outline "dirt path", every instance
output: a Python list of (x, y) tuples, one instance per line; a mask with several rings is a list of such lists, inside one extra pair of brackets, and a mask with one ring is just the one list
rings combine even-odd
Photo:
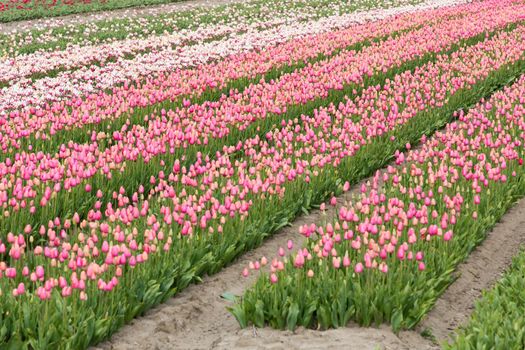
[(195, 7), (208, 7), (240, 2), (244, 2), (248, 0), (185, 0), (166, 4), (138, 7), (134, 7), (96, 12), (75, 14), (57, 17), (43, 18), (31, 20), (27, 20), (4, 23), (0, 23), (0, 33), (9, 33), (15, 31), (20, 31), (32, 29), (37, 29), (48, 28), (71, 24), (79, 24), (108, 19), (128, 17), (135, 17), (160, 14), (168, 12), (183, 11)]

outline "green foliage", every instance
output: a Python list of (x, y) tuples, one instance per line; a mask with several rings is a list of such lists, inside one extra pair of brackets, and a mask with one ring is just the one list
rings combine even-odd
[(500, 281), (490, 290), (484, 292), (482, 298), (476, 303), (475, 310), (469, 321), (462, 329), (458, 330), (455, 338), (452, 344), (445, 344), (444, 349), (466, 349), (487, 350), (491, 349), (500, 350), (520, 350), (525, 348), (525, 251), (513, 258), (513, 264)]

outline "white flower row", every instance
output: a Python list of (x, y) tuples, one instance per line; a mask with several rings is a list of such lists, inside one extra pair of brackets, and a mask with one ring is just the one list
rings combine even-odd
[[(132, 81), (160, 73), (194, 66), (249, 50), (264, 48), (273, 45), (295, 38), (318, 34), (364, 22), (382, 19), (386, 17), (408, 12), (457, 4), (466, 1), (460, 0), (429, 0), (417, 5), (409, 5), (393, 8), (358, 12), (337, 16), (332, 16), (313, 21), (282, 25), (261, 31), (251, 28), (246, 33), (234, 34), (218, 41), (204, 42), (193, 45), (173, 48), (168, 45), (159, 51), (140, 54), (130, 60), (119, 57), (116, 62), (108, 62), (100, 67), (96, 65), (87, 66), (77, 70), (60, 72), (56, 77), (44, 77), (33, 82), (29, 79), (20, 79), (10, 86), (3, 88), (0, 97), (0, 113), (4, 113), (8, 110), (40, 105), (47, 102), (57, 101), (75, 96), (77, 97), (111, 88), (117, 84)], [(90, 56), (79, 54), (80, 59)]]

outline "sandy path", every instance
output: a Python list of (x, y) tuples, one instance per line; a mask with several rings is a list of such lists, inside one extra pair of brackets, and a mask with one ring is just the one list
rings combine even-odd
[(126, 8), (96, 12), (75, 14), (56, 17), (27, 20), (4, 23), (0, 23), (0, 33), (9, 33), (15, 31), (20, 31), (32, 29), (40, 29), (72, 24), (80, 24), (109, 19), (129, 17), (137, 17), (172, 12), (183, 11), (195, 7), (208, 7), (240, 2), (244, 2), (247, 0), (188, 0), (165, 4)]

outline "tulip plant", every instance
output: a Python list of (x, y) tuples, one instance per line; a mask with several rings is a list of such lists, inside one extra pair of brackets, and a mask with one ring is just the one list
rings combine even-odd
[[(184, 81), (184, 85), (191, 84), (196, 92), (201, 92), (194, 84), (201, 85), (203, 77), (210, 84), (219, 84), (231, 75), (238, 79), (246, 76), (247, 72), (260, 74), (271, 68), (280, 71), (279, 65), (304, 63), (305, 59), (311, 59), (320, 55), (324, 56), (345, 47), (345, 41), (354, 44), (368, 38), (377, 40), (380, 33), (384, 35), (424, 23), (428, 25), (448, 13), (452, 16), (476, 16), (476, 12), (491, 10), (477, 5), (471, 5), (447, 10), (424, 12), (416, 17), (402, 16), (393, 20), (372, 23), (370, 28), (360, 26), (334, 33), (332, 29), (348, 26), (357, 20), (351, 15), (335, 16), (296, 24), (274, 23), (267, 29), (264, 25), (246, 29), (241, 26), (210, 26), (190, 32), (113, 42), (108, 44), (84, 47), (80, 55), (76, 46), (64, 50), (18, 56), (0, 63), (0, 87), (6, 87), (0, 103), (1, 108), (7, 110), (20, 107), (29, 108), (73, 97), (84, 97), (83, 93), (93, 94), (130, 81), (156, 80), (168, 82), (163, 73), (200, 64), (226, 56), (237, 54), (219, 66), (183, 72), (186, 80), (190, 77), (194, 81)], [(308, 43), (297, 41), (276, 48), (272, 46), (306, 34)], [(270, 49), (251, 57), (243, 57), (240, 53), (249, 51), (253, 54), (253, 49)], [(393, 13), (414, 11), (411, 7), (382, 12), (382, 17)], [(497, 11), (499, 4), (491, 4), (490, 8)], [(329, 31), (323, 37), (311, 35)], [(513, 12), (520, 12), (519, 8), (514, 8)], [(381, 17), (375, 13), (374, 20)]]
[[(152, 185), (151, 179), (169, 171), (177, 161), (189, 167), (199, 152), (213, 154), (223, 148), (251, 135), (265, 135), (276, 121), (291, 119), (302, 113), (310, 113), (313, 109), (331, 102), (338, 103), (345, 96), (357, 95), (365, 86), (381, 83), (407, 69), (413, 70), (420, 64), (435, 60), (444, 46), (448, 55), (465, 46), (471, 45), (485, 38), (481, 23), (472, 25), (471, 19), (461, 19), (466, 27), (478, 34), (463, 40), (461, 45), (452, 43), (465, 34), (465, 27), (450, 26), (446, 20), (441, 27), (443, 34), (436, 38), (434, 30), (417, 30), (370, 46), (358, 52), (342, 53), (271, 81), (248, 86), (242, 93), (233, 93), (216, 101), (207, 101), (201, 104), (185, 103), (183, 107), (175, 110), (161, 110), (160, 115), (143, 116), (145, 125), (124, 124), (122, 128), (108, 135), (102, 132), (92, 134), (92, 142), (80, 144), (72, 142), (61, 144), (56, 154), (39, 152), (16, 152), (13, 158), (7, 157), (3, 164), (5, 174), (18, 175), (20, 180), (10, 181), (6, 178), (0, 189), (0, 203), (7, 206), (0, 226), (4, 232), (15, 232), (21, 222), (26, 223), (30, 233), (36, 234), (39, 227), (55, 217), (70, 217), (76, 212), (83, 220), (98, 199), (117, 205), (116, 192), (121, 191), (123, 177), (129, 185), (123, 190), (130, 196), (141, 184), (148, 192)], [(411, 42), (419, 40), (422, 45), (394, 56), (389, 52), (402, 42)], [(487, 36), (510, 32), (518, 24), (514, 24)], [(376, 65), (383, 73), (376, 73), (372, 70)], [(488, 22), (495, 23), (489, 15)], [(254, 96), (262, 96), (260, 101)], [(92, 194), (99, 193), (99, 198)]]
[[(242, 327), (246, 327), (249, 322), (261, 327), (267, 323), (273, 327), (294, 329), (298, 326), (328, 328), (345, 326), (351, 319), (365, 326), (389, 322), (394, 330), (414, 327), (430, 308), (449, 283), (453, 282), (453, 270), (485, 236), (486, 231), (496, 223), (517, 198), (525, 194), (523, 155), (525, 116), (525, 75), (515, 83), (487, 100), (482, 100), (467, 113), (460, 112), (458, 119), (423, 143), (421, 148), (397, 154), (395, 166), (389, 166), (385, 172), (377, 172), (372, 181), (361, 186), (361, 193), (340, 209), (334, 222), (301, 227), (300, 233), (306, 237), (306, 244), (288, 259), (272, 261), (269, 272), (263, 274), (232, 310)], [(468, 332), (458, 338), (458, 346), (463, 343), (466, 348), (519, 348), (523, 341), (518, 325), (520, 319), (510, 318), (500, 304), (493, 305), (494, 309), (481, 311), (485, 317), (475, 314), (473, 323)], [(500, 329), (515, 333), (510, 339), (494, 334)], [(508, 321), (499, 328), (497, 319), (504, 316)]]
[[(109, 94), (99, 94), (107, 89), (114, 95), (122, 95), (120, 99), (130, 100), (132, 108), (137, 104), (149, 106), (168, 100), (197, 97), (211, 88), (220, 87), (213, 95), (217, 98), (231, 89), (242, 89), (250, 83), (258, 83), (262, 76), (273, 79), (302, 67), (306, 64), (326, 59), (342, 50), (348, 51), (369, 45), (370, 40), (378, 40), (425, 24), (430, 28), (436, 22), (448, 18), (452, 25), (460, 27), (471, 36), (484, 30), (491, 31), (520, 19), (523, 5), (509, 2), (503, 6), (500, 1), (461, 6), (454, 10), (444, 9), (424, 12), (418, 17), (401, 16), (394, 20), (382, 21), (336, 31), (322, 32), (330, 28), (348, 23), (349, 19), (311, 22), (298, 26), (284, 26), (262, 32), (249, 32), (216, 42), (184, 46), (176, 35), (173, 41), (182, 46), (153, 52), (130, 59), (121, 58), (103, 66), (99, 63), (117, 56), (127, 46), (126, 56), (136, 47), (151, 47), (151, 40), (119, 43), (94, 47), (94, 52), (81, 55), (72, 55), (75, 48), (42, 56), (30, 55), (0, 64), (0, 72), (8, 79), (20, 79), (29, 74), (43, 74), (49, 65), (54, 70), (60, 66), (72, 67), (92, 61), (98, 62), (87, 70), (73, 70), (35, 80), (32, 84), (25, 79), (5, 89), (0, 101), (4, 117), (15, 118), (14, 124), (29, 123), (24, 118), (34, 122), (35, 117), (42, 118), (33, 128), (43, 125), (49, 117), (56, 121), (49, 130), (39, 130), (47, 135), (64, 127), (64, 123), (70, 127), (79, 125), (70, 114), (81, 113), (75, 119), (91, 114), (97, 122), (103, 112), (107, 118), (114, 114), (116, 109), (121, 114), (129, 109), (120, 102), (111, 111), (107, 110)], [(211, 59), (232, 54), (226, 60), (192, 69), (178, 69), (203, 63)], [(494, 23), (486, 22), (487, 15), (495, 12), (499, 19)], [(33, 135), (36, 130), (25, 130), (26, 134), (10, 134), (13, 138)], [(10, 109), (21, 108), (27, 110), (22, 115), (7, 113)], [(88, 101), (81, 101), (83, 91), (91, 95)], [(172, 42), (163, 37), (157, 41), (164, 45)], [(479, 21), (480, 28), (474, 29), (467, 27)], [(261, 52), (245, 51), (252, 48), (261, 49)], [(294, 40), (290, 40), (297, 36), (304, 36)], [(130, 91), (130, 80), (134, 87)], [(195, 36), (207, 35), (200, 32)], [(73, 112), (64, 110), (74, 108)], [(117, 85), (121, 88), (113, 90)], [(55, 62), (56, 66), (48, 62)]]
[(1, 314), (5, 331), (1, 340), (6, 346), (40, 348), (83, 348), (104, 338), (133, 317), (177, 292), (206, 273), (215, 272), (242, 252), (259, 244), (268, 235), (286, 224), (302, 211), (342, 190), (344, 181), (355, 182), (386, 163), (396, 151), (407, 143), (414, 143), (424, 134), (431, 132), (450, 120), (453, 112), (472, 103), (501, 86), (524, 70), (525, 28), (518, 26), (510, 31), (503, 31), (476, 44), (460, 48), (449, 55), (441, 55), (414, 70), (401, 73), (379, 86), (369, 86), (353, 99), (342, 99), (340, 103), (317, 109), (310, 116), (297, 114), (296, 118), (285, 119), (265, 132), (225, 146), (214, 154), (196, 153), (191, 166), (175, 160), (169, 170), (150, 179), (149, 192), (141, 184), (129, 197), (124, 188), (113, 193), (114, 201), (105, 201), (101, 190), (82, 188), (98, 200), (83, 219), (77, 215), (53, 218), (51, 210), (48, 222), (35, 228), (26, 226), (22, 234), (7, 233), (0, 246), (6, 259), (0, 264), (3, 299)]

